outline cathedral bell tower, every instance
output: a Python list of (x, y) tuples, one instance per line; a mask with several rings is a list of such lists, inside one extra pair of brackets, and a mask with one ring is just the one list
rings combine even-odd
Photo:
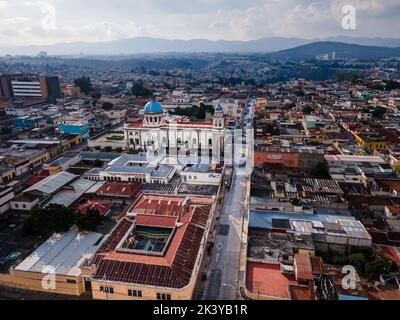
[(214, 128), (221, 129), (225, 128), (225, 119), (224, 112), (223, 108), (219, 105), (215, 108), (215, 112), (213, 118), (213, 124)]

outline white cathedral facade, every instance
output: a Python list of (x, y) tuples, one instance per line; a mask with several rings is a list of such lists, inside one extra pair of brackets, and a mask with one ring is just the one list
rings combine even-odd
[(163, 154), (172, 157), (176, 156), (183, 157), (194, 157), (209, 158), (214, 164), (223, 159), (226, 134), (225, 118), (223, 108), (219, 106), (216, 107), (212, 121), (197, 122), (183, 121), (179, 118), (170, 117), (164, 112), (163, 107), (154, 100), (147, 103), (144, 110), (144, 119), (134, 121), (126, 122), (124, 127), (125, 135), (129, 149), (154, 154), (155, 156)]

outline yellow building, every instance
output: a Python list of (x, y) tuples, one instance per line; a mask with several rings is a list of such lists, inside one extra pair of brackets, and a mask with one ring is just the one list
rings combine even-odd
[(354, 137), (356, 141), (364, 150), (372, 152), (372, 151), (377, 150), (383, 151), (387, 149), (387, 142), (385, 137), (377, 134), (361, 133), (362, 134), (356, 133)]
[(94, 254), (97, 250), (102, 238), (101, 234), (90, 232), (85, 232), (79, 233), (75, 231), (70, 231), (63, 234), (55, 234), (52, 236), (19, 264), (15, 267), (10, 269), (10, 274), (0, 274), (0, 285), (16, 288), (34, 291), (75, 296), (79, 296), (87, 290), (89, 276), (83, 271), (87, 269), (86, 263)]
[(110, 300), (185, 300), (192, 299), (202, 260), (206, 245), (211, 223), (211, 207), (207, 205), (185, 205), (185, 198), (173, 197), (160, 197), (142, 198), (135, 207), (135, 216), (131, 218), (127, 217), (123, 219), (113, 231), (96, 254), (93, 267), (96, 271), (91, 278), (93, 299)]
[(393, 152), (388, 155), (388, 162), (396, 173), (400, 174), (400, 152)]
[(62, 138), (62, 145), (64, 150), (68, 150), (69, 149), (73, 146), (82, 143), (82, 139), (80, 135), (74, 134), (64, 134)]

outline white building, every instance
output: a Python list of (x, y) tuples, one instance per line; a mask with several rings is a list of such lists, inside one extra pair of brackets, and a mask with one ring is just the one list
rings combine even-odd
[(221, 99), (213, 101), (213, 103), (222, 107), (225, 115), (228, 116), (234, 117), (236, 119), (240, 118), (242, 114), (243, 110), (243, 109), (240, 105), (239, 101), (235, 99), (229, 99), (223, 98), (225, 99)]
[(108, 181), (132, 182), (155, 183), (167, 184), (171, 181), (176, 172), (175, 166), (160, 164), (158, 160), (149, 161), (147, 157), (142, 155), (122, 155), (122, 156), (108, 163), (106, 167), (98, 171), (99, 180)]
[(185, 183), (197, 185), (213, 185), (217, 186), (220, 185), (222, 177), (222, 168), (219, 170), (213, 170), (211, 165), (206, 164), (200, 164), (187, 167), (182, 171), (180, 173), (181, 181)]
[(162, 106), (155, 101), (151, 101), (145, 105), (144, 114), (144, 119), (125, 123), (124, 128), (129, 150), (140, 150), (158, 155), (162, 154), (174, 156), (206, 156), (210, 158), (213, 163), (218, 163), (224, 150), (225, 126), (225, 118), (223, 108), (217, 105), (212, 121), (204, 122), (177, 121), (165, 113)]

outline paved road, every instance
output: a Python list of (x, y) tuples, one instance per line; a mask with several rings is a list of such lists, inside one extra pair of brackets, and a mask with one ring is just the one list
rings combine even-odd
[(205, 300), (234, 300), (238, 298), (238, 288), (241, 238), (243, 218), (245, 207), (246, 185), (246, 177), (244, 176), (235, 174), (231, 189), (226, 195), (224, 204), (220, 218), (219, 228), (214, 243), (214, 247), (212, 261), (210, 265), (208, 278), (205, 290), (203, 296)]
[[(214, 243), (213, 255), (210, 265), (206, 284), (203, 295), (203, 300), (237, 300), (239, 297), (239, 276), (241, 237), (243, 222), (246, 206), (245, 200), (248, 186), (247, 181), (249, 177), (235, 170), (234, 173), (231, 188), (225, 195), (224, 204), (220, 218), (218, 230)], [(244, 118), (252, 120), (253, 115), (252, 108), (249, 107), (250, 113)]]

